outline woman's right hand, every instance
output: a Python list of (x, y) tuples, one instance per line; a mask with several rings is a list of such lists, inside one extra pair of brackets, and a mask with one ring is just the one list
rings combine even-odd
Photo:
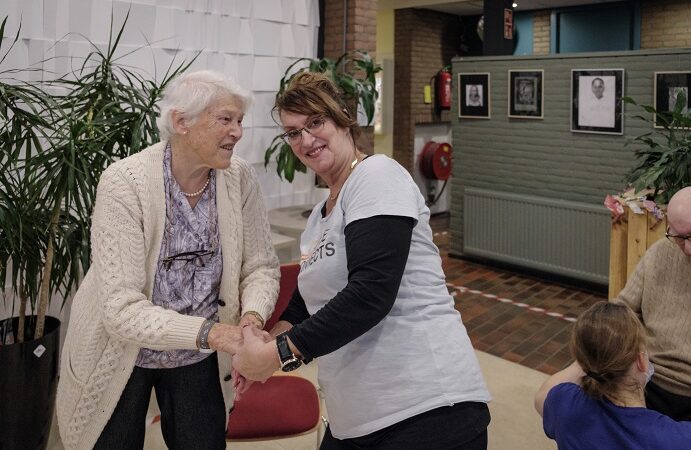
[[(231, 370), (231, 377), (233, 381), (233, 386), (235, 390), (235, 400), (241, 400), (242, 396), (251, 386), (255, 381), (248, 379), (242, 375), (233, 367)], [(261, 336), (266, 343), (270, 341), (274, 338), (266, 332), (254, 326), (256, 329), (254, 334)], [(244, 327), (241, 322), (241, 328), (245, 328)]]
[(267, 333), (258, 330), (252, 327), (246, 327), (242, 329), (243, 337), (243, 342), (233, 359), (233, 366), (248, 380), (263, 381), (267, 380), (276, 370), (280, 369), (280, 361), (278, 355), (277, 348), (274, 340), (267, 341), (266, 338)]

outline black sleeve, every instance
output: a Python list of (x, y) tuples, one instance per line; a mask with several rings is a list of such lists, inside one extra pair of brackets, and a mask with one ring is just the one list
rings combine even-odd
[(348, 272), (348, 282), (345, 288), (341, 291), (314, 315), (295, 326), (288, 333), (291, 341), (307, 360), (330, 353), (357, 338), (378, 324), (390, 311), (395, 301), (408, 257), (413, 229), (415, 222), (413, 218), (398, 216), (377, 216), (351, 222), (345, 229), (345, 238)]
[(298, 288), (295, 288), (288, 305), (281, 315), (279, 320), (288, 322), (294, 326), (299, 324), (309, 317), (304, 300), (301, 295)]

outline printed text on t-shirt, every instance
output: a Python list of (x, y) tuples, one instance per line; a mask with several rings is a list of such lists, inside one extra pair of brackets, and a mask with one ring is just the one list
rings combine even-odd
[(311, 255), (307, 259), (303, 259), (301, 263), (301, 270), (305, 269), (324, 257), (324, 256), (329, 257), (335, 255), (335, 246), (333, 242), (325, 242), (327, 234), (329, 230), (328, 229), (323, 232), (321, 237), (315, 244), (312, 248), (313, 248)]

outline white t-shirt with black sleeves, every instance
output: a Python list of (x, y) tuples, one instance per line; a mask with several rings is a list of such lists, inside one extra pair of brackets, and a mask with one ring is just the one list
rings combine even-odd
[(415, 221), (408, 259), (395, 302), (390, 312), (373, 328), (332, 353), (319, 357), (319, 382), (325, 394), (332, 434), (339, 439), (363, 436), (432, 409), (465, 401), (488, 402), (490, 398), (478, 362), (464, 326), (448, 292), (438, 250), (433, 242), (428, 207), (409, 173), (395, 161), (383, 155), (374, 155), (357, 165), (343, 186), (335, 206), (328, 216), (322, 217), (323, 202), (314, 208), (301, 239), (301, 271), (298, 278), (298, 287), (309, 313), (314, 315), (348, 284), (348, 271), (344, 227), (355, 221), (382, 215), (409, 217)]

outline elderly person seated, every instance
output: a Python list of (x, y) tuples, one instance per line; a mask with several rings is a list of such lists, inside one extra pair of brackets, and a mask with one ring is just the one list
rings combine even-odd
[(273, 310), (278, 292), (279, 266), (272, 246), (268, 222), (256, 176), (248, 163), (233, 155), (234, 148), (243, 135), (242, 122), (252, 97), (233, 81), (216, 72), (202, 71), (181, 75), (166, 88), (160, 105), (161, 115), (158, 124), (163, 141), (111, 165), (100, 178), (92, 221), (92, 264), (74, 299), (63, 352), (57, 400), (57, 418), (65, 449), (142, 449), (144, 441), (145, 419), (152, 388), (160, 405), (163, 437), (169, 448), (225, 449), (225, 425), (233, 391), (230, 355), (213, 352), (218, 349), (232, 354), (242, 340), (241, 325), (261, 327)]
[(691, 186), (678, 191), (670, 200), (667, 211), (668, 226), (665, 240), (661, 240), (649, 248), (628, 280), (626, 286), (612, 302), (627, 305), (637, 314), (650, 336), (649, 343), (650, 358), (655, 368), (655, 374), (646, 387), (646, 403), (648, 407), (678, 420), (691, 420), (691, 325), (691, 239)]

